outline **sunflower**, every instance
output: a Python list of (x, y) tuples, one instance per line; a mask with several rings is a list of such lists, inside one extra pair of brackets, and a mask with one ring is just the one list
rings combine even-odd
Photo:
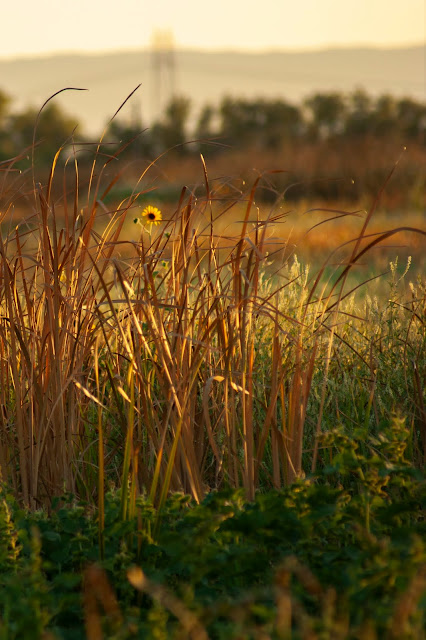
[(145, 217), (144, 224), (150, 224), (159, 225), (162, 219), (162, 215), (160, 210), (158, 208), (151, 205), (148, 205), (142, 212), (142, 216)]

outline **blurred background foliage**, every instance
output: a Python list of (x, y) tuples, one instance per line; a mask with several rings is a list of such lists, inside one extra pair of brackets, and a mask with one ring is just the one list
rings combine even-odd
[[(285, 191), (287, 201), (313, 198), (337, 202), (355, 202), (364, 206), (361, 199), (375, 197), (404, 148), (409, 147), (398, 171), (398, 180), (386, 189), (385, 206), (396, 209), (406, 207), (417, 210), (425, 206), (426, 184), (418, 168), (426, 162), (426, 104), (408, 97), (398, 98), (388, 95), (373, 97), (360, 87), (349, 94), (334, 92), (313, 93), (298, 105), (279, 99), (249, 99), (227, 96), (216, 106), (208, 104), (194, 115), (190, 98), (175, 95), (155, 122), (148, 128), (134, 110), (131, 119), (120, 114), (108, 124), (102, 141), (101, 152), (113, 158), (116, 164), (126, 168), (125, 178), (131, 185), (152, 162), (156, 168), (149, 173), (156, 182), (157, 195), (162, 202), (175, 200), (182, 184), (204, 183), (199, 156), (203, 154), (209, 170), (209, 177), (228, 176), (231, 190), (238, 179), (253, 180), (253, 166), (259, 172), (279, 170), (286, 174), (274, 177), (274, 188), (261, 194), (262, 201), (274, 201), (278, 193)], [(81, 171), (87, 173), (99, 140), (84, 133), (76, 120), (51, 100), (40, 112), (32, 106), (16, 112), (9, 96), (0, 89), (0, 163), (19, 156), (15, 166), (21, 170), (29, 169), (33, 159), (41, 181), (46, 177), (58, 148), (65, 145), (58, 162), (63, 163), (77, 151)]]
[[(216, 139), (223, 144), (215, 147), (217, 152), (223, 151), (223, 145), (242, 147), (254, 147), (258, 150), (278, 149), (289, 140), (316, 141), (333, 138), (352, 140), (363, 136), (380, 137), (390, 137), (404, 141), (426, 145), (426, 105), (411, 98), (396, 98), (390, 95), (384, 95), (374, 98), (360, 88), (348, 95), (335, 92), (314, 93), (297, 105), (280, 99), (272, 100), (263, 98), (249, 99), (227, 96), (216, 106), (206, 104), (195, 118), (191, 113), (191, 100), (184, 96), (176, 96), (170, 101), (162, 115), (149, 129), (145, 129), (136, 116), (131, 123), (116, 118), (110, 126), (110, 136), (117, 141), (138, 137), (136, 148), (145, 154), (155, 156), (173, 147), (180, 147), (190, 140), (203, 141)], [(23, 148), (32, 144), (38, 109), (28, 107), (18, 112), (12, 109), (12, 101), (5, 91), (0, 90), (0, 159), (4, 160), (18, 154)], [(37, 123), (36, 140), (43, 141), (43, 153), (38, 162), (50, 162), (52, 153), (56, 153), (59, 144), (68, 138), (78, 128), (78, 122), (53, 103), (49, 103), (41, 112)], [(194, 145), (178, 149), (180, 153), (195, 151), (198, 147)]]

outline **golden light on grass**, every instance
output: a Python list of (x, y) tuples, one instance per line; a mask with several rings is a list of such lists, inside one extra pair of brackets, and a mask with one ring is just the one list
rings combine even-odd
[[(147, 230), (136, 243), (123, 237), (127, 217), (141, 193), (130, 195), (104, 217), (98, 194), (108, 193), (117, 181), (94, 171), (82, 217), (77, 171), (73, 203), (67, 191), (58, 202), (54, 163), (45, 189), (38, 190), (30, 228), (27, 220), (11, 232), (0, 234), (0, 471), (26, 506), (46, 505), (65, 490), (99, 504), (99, 543), (103, 546), (104, 490), (109, 478), (122, 477), (121, 519), (135, 515), (138, 495), (145, 491), (160, 510), (171, 492), (184, 491), (199, 503), (210, 489), (226, 486), (242, 488), (250, 500), (260, 487), (283, 488), (324, 462), (320, 441), (328, 419), (330, 388), (327, 381), (344, 362), (354, 370), (361, 363), (366, 376), (353, 382), (364, 385), (377, 425), (381, 417), (375, 374), (376, 351), (382, 344), (375, 331), (381, 322), (384, 342), (390, 325), (396, 343), (387, 349), (393, 358), (421, 352), (424, 285), (413, 283), (409, 300), (400, 303), (394, 292), (399, 276), (392, 270), (391, 304), (382, 312), (372, 299), (359, 309), (352, 298), (365, 276), (352, 273), (370, 251), (398, 234), (425, 235), (410, 225), (382, 232), (369, 225), (378, 203), (361, 216), (322, 208), (330, 225), (337, 218), (346, 235), (331, 235), (338, 246), (324, 261), (315, 277), (296, 258), (282, 229), (289, 211), (254, 207), (261, 176), (242, 197), (222, 199), (221, 186), (210, 185), (205, 171), (205, 192), (194, 199), (184, 188), (177, 207), (154, 234), (148, 232), (163, 221), (161, 211), (151, 204), (140, 210), (135, 221)], [(422, 412), (420, 358), (413, 373), (418, 398), (415, 411)], [(299, 243), (309, 242), (323, 218), (306, 220), (308, 228)], [(425, 448), (421, 439), (418, 456), (423, 461)], [(345, 410), (336, 405), (336, 421)], [(96, 424), (96, 438), (87, 428)], [(2, 182), (0, 194), (9, 197)], [(350, 220), (352, 236), (346, 236)]]

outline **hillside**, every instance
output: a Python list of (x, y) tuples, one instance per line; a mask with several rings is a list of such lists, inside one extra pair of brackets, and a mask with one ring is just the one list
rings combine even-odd
[[(418, 99), (425, 99), (425, 46), (397, 49), (376, 49), (370, 48), (340, 49), (300, 52), (240, 53), (232, 52), (176, 51), (176, 92), (192, 97), (195, 113), (202, 104), (217, 102), (224, 95), (279, 97), (296, 102), (314, 91), (335, 90), (347, 92), (356, 87), (363, 87), (373, 95), (387, 92), (398, 96), (408, 95)], [(14, 98), (13, 109), (29, 104), (40, 106), (48, 96), (65, 87), (85, 87), (87, 92), (67, 92), (57, 98), (59, 103), (80, 120), (86, 132), (97, 134), (129, 93), (141, 82), (142, 87), (123, 112), (123, 116), (129, 118), (141, 112), (144, 123), (149, 123), (162, 109), (162, 96), (158, 94), (157, 84), (153, 77), (150, 53), (146, 50), (93, 55), (62, 54), (50, 57), (10, 59), (0, 60), (0, 87)]]

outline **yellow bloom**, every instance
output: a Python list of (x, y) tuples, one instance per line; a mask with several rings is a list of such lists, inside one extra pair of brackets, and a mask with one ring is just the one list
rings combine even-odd
[(160, 210), (158, 208), (151, 205), (148, 205), (142, 212), (142, 216), (147, 217), (144, 221), (145, 224), (150, 224), (159, 225), (162, 219), (162, 215)]

